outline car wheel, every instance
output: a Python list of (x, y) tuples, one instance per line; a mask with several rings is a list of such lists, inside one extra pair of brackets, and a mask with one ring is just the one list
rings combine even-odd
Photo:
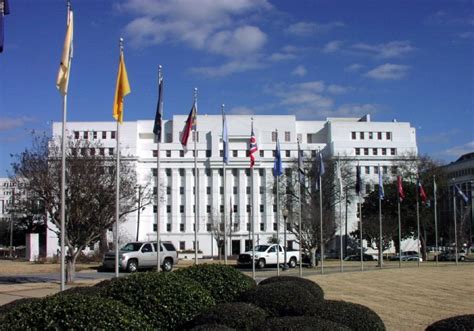
[(289, 268), (295, 268), (297, 264), (296, 258), (291, 258), (288, 264), (289, 266)]
[(165, 272), (169, 272), (171, 271), (173, 267), (173, 263), (171, 259), (167, 258), (168, 259), (165, 259), (162, 266), (162, 270)]
[(265, 260), (266, 259), (259, 259), (257, 263), (257, 267), (260, 269), (263, 269), (264, 268), (266, 263)]
[(459, 261), (465, 261), (465, 257), (464, 256), (460, 256), (459, 259)]
[(127, 265), (127, 270), (129, 273), (133, 273), (137, 271), (138, 269), (138, 262), (135, 260), (130, 260)]

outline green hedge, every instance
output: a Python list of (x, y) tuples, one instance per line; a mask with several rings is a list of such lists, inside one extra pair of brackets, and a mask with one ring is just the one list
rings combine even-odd
[(200, 325), (195, 327), (189, 330), (196, 331), (232, 331), (236, 330), (236, 329), (228, 327), (224, 325), (216, 324), (207, 324), (203, 325)]
[(169, 273), (145, 272), (147, 273), (138, 273), (113, 281), (105, 287), (102, 295), (109, 298), (120, 301), (128, 306), (133, 307), (150, 317), (150, 319), (155, 327), (159, 329), (174, 329), (192, 319), (203, 310), (215, 304), (215, 302), (207, 290), (203, 289), (200, 285), (192, 280), (180, 275), (175, 272)]
[(274, 276), (265, 279), (258, 284), (263, 285), (274, 283), (286, 282), (290, 281), (295, 283), (295, 285), (302, 287), (315, 296), (315, 298), (319, 301), (324, 299), (324, 291), (319, 285), (312, 281), (304, 278), (291, 276)]
[(0, 330), (24, 330), (31, 329), (38, 330), (51, 329), (62, 330), (73, 329), (77, 330), (86, 329), (102, 329), (106, 330), (129, 329), (148, 329), (153, 328), (147, 317), (127, 306), (119, 302), (97, 297), (73, 294), (64, 296), (52, 296), (30, 302), (17, 307), (4, 315), (0, 316)]
[(463, 331), (470, 331), (474, 330), (474, 314), (470, 314), (468, 315), (461, 315), (437, 321), (426, 328), (427, 331), (448, 331), (452, 330)]
[(242, 293), (255, 287), (256, 285), (255, 281), (250, 277), (235, 269), (234, 267), (220, 264), (200, 264), (176, 271), (176, 273), (194, 280), (210, 292), (216, 303), (230, 302), (236, 300)]
[(266, 311), (259, 307), (249, 303), (235, 302), (219, 304), (206, 310), (198, 316), (190, 323), (190, 327), (194, 326), (195, 327), (201, 325), (208, 325), (217, 324), (241, 330), (253, 330), (256, 326), (264, 321), (268, 315)]
[(271, 316), (299, 316), (306, 315), (312, 311), (311, 307), (318, 304), (324, 300), (321, 298), (317, 298), (311, 293), (293, 281), (286, 281), (284, 282), (276, 282), (264, 285), (259, 285), (254, 289), (247, 292), (242, 295), (242, 301), (252, 303), (268, 311)]
[(66, 290), (57, 293), (56, 296), (61, 296), (79, 294), (84, 295), (95, 296), (99, 296), (103, 289), (104, 288), (92, 286), (78, 286), (76, 287), (72, 287)]
[(319, 318), (332, 321), (346, 326), (354, 330), (360, 330), (381, 331), (386, 329), (382, 320), (374, 311), (367, 307), (362, 305), (343, 301), (329, 300), (325, 300), (322, 304), (311, 306), (312, 312), (308, 313)]
[(42, 300), (39, 298), (22, 298), (16, 300), (0, 306), (0, 316), (16, 308), (26, 304), (40, 300)]
[(267, 320), (258, 326), (258, 331), (334, 331), (341, 331), (352, 330), (345, 326), (331, 321), (319, 319), (319, 318), (308, 316), (297, 316), (295, 317), (285, 317), (271, 318)]

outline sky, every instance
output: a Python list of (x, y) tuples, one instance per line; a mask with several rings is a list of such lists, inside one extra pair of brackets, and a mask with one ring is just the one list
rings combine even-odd
[[(454, 161), (462, 154), (474, 151), (474, 2), (470, 0), (359, 1), (320, 0), (73, 0), (74, 20), (74, 54), (68, 92), (68, 121), (111, 121), (119, 52), (119, 38), (124, 37), (124, 55), (132, 92), (125, 99), (124, 121), (154, 119), (157, 97), (157, 67), (162, 64), (165, 82), (164, 99), (164, 119), (170, 119), (175, 114), (188, 114), (193, 101), (193, 88), (198, 88), (199, 114), (219, 114), (223, 103), (228, 114), (293, 114), (299, 120), (323, 120), (329, 117), (356, 117), (371, 113), (372, 121), (390, 121), (409, 122), (416, 128), (419, 152), (446, 162)], [(51, 122), (62, 120), (62, 98), (55, 85), (66, 29), (66, 0), (10, 0), (10, 15), (5, 16), (5, 50), (0, 55), (0, 177), (6, 176), (11, 168), (12, 156), (31, 146), (31, 131), (51, 133)]]

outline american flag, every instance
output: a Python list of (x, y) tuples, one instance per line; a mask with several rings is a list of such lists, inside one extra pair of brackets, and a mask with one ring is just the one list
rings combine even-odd
[(425, 203), (427, 199), (427, 196), (425, 191), (420, 180), (419, 179), (417, 185), (418, 189), (418, 193), (423, 203)]
[(253, 123), (252, 121), (251, 138), (250, 136), (249, 147), (250, 166), (252, 169), (255, 163), (255, 158), (254, 154), (258, 149), (256, 139), (253, 128)]

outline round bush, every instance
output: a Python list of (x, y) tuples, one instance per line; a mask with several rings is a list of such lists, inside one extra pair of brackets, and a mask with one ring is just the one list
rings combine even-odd
[(233, 267), (220, 264), (200, 264), (176, 271), (181, 275), (193, 279), (210, 292), (216, 303), (230, 302), (235, 300), (244, 292), (255, 287), (256, 285), (255, 281), (250, 277), (245, 275)]
[(252, 303), (266, 310), (272, 316), (302, 316), (312, 311), (311, 307), (318, 304), (323, 301), (323, 298), (318, 298), (308, 291), (294, 282), (287, 281), (285, 282), (277, 282), (258, 286), (254, 289), (247, 292), (242, 295), (242, 301)]
[(333, 331), (331, 330), (340, 331), (352, 330), (345, 326), (331, 321), (319, 319), (319, 318), (308, 316), (297, 316), (295, 317), (285, 317), (271, 318), (259, 325), (258, 330), (261, 331), (306, 331)]
[(189, 330), (196, 331), (232, 331), (236, 330), (236, 329), (228, 327), (224, 325), (216, 324), (207, 324), (203, 325), (200, 325), (195, 327)]
[(312, 281), (304, 278), (299, 277), (287, 276), (274, 276), (265, 279), (258, 284), (263, 285), (274, 283), (284, 282), (291, 281), (296, 285), (302, 287), (308, 291), (312, 294), (319, 300), (324, 299), (324, 291), (319, 285)]
[(203, 310), (211, 306), (215, 303), (208, 291), (204, 289), (197, 283), (190, 279), (181, 276), (176, 273), (166, 273), (148, 272), (146, 273), (138, 273), (114, 281), (104, 288), (102, 295), (106, 297), (120, 301), (128, 306), (133, 307), (149, 317), (154, 326), (159, 329), (175, 329), (181, 325), (192, 319)]
[(437, 321), (426, 328), (427, 331), (446, 331), (450, 330), (465, 331), (470, 330), (468, 331), (474, 330), (474, 314), (467, 315), (461, 315)]
[(108, 286), (113, 282), (117, 281), (120, 278), (115, 277), (114, 278), (108, 279), (103, 280), (95, 284), (94, 287), (104, 287)]
[(206, 325), (217, 324), (241, 330), (253, 330), (257, 325), (261, 323), (267, 318), (268, 314), (266, 311), (259, 307), (249, 303), (235, 302), (231, 303), (225, 303), (217, 305), (208, 309), (199, 315), (191, 322), (191, 326)]
[(102, 289), (103, 288), (91, 286), (79, 286), (77, 287), (72, 287), (66, 290), (57, 293), (56, 296), (72, 295), (77, 294), (92, 296), (100, 296)]
[(385, 325), (381, 319), (374, 311), (367, 307), (362, 305), (343, 301), (329, 300), (325, 300), (321, 304), (312, 306), (312, 310), (309, 314), (319, 318), (332, 321), (346, 326), (355, 330), (386, 330)]
[(25, 330), (29, 329), (40, 330), (48, 329), (61, 330), (102, 329), (106, 330), (127, 329), (151, 329), (152, 326), (146, 317), (123, 304), (115, 301), (97, 297), (73, 294), (64, 296), (51, 296), (22, 305), (0, 317), (0, 328), (3, 329), (6, 325), (8, 330)]
[(16, 308), (26, 304), (40, 300), (42, 299), (38, 298), (22, 298), (17, 300), (16, 300), (0, 306), (0, 316)]

